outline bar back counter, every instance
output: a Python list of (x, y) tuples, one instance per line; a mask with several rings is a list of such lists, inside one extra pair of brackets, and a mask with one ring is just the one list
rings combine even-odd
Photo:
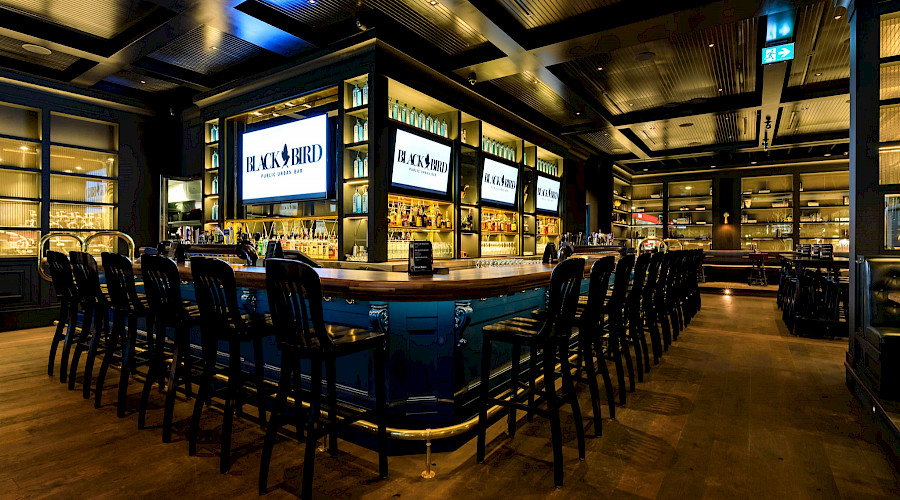
[[(385, 333), (388, 337), (387, 394), (389, 423), (395, 437), (402, 437), (403, 430), (421, 431), (457, 425), (476, 416), (480, 365), (481, 330), (483, 326), (515, 316), (529, 315), (532, 310), (546, 306), (546, 290), (554, 265), (526, 260), (505, 260), (504, 266), (454, 269), (445, 274), (410, 276), (406, 272), (332, 268), (316, 268), (321, 280), (326, 323), (366, 328)], [(364, 352), (339, 360), (337, 389), (341, 400), (362, 407), (372, 407), (375, 396), (372, 381), (373, 360)], [(268, 300), (265, 289), (265, 268), (233, 264), (242, 306), (248, 313), (268, 313)], [(264, 339), (265, 377), (273, 382), (278, 380), (280, 356), (274, 337)], [(492, 378), (498, 387), (509, 382), (503, 378), (508, 368), (509, 352), (495, 349)], [(179, 264), (184, 299), (195, 300), (190, 263)], [(467, 436), (436, 443), (443, 449), (452, 449), (463, 443)], [(590, 255), (586, 260), (585, 276), (595, 259), (612, 253)], [(242, 355), (249, 372), (254, 357), (249, 351)], [(403, 445), (392, 440), (392, 453), (402, 452)], [(192, 332), (192, 343), (200, 346), (199, 329)], [(139, 259), (134, 265), (135, 273), (140, 275), (141, 267)], [(586, 293), (589, 281), (585, 278), (582, 288)], [(421, 445), (409, 451), (421, 452)]]

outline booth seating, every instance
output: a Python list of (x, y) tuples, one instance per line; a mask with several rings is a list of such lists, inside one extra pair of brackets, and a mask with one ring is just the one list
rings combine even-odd
[(889, 298), (889, 294), (900, 292), (900, 258), (892, 257), (870, 257), (857, 264), (858, 271), (857, 278), (858, 288), (866, 292), (860, 295), (861, 326), (861, 335), (854, 336), (852, 351), (854, 369), (866, 382), (882, 401), (894, 401), (900, 407), (900, 303)]

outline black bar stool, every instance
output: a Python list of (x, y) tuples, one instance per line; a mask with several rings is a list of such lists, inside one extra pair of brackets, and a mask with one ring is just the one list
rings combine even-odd
[(635, 262), (632, 281), (626, 302), (627, 332), (625, 336), (626, 345), (625, 350), (629, 345), (634, 347), (638, 380), (643, 383), (643, 374), (649, 372), (650, 368), (649, 351), (644, 332), (641, 311), (641, 303), (643, 296), (643, 290), (648, 267), (651, 259), (651, 253), (642, 253)]
[[(603, 352), (602, 324), (606, 313), (604, 304), (609, 286), (609, 281), (615, 266), (615, 257), (607, 256), (595, 261), (591, 268), (588, 295), (583, 305), (580, 296), (578, 310), (578, 368), (576, 372), (576, 381), (587, 383), (591, 394), (595, 431), (596, 436), (602, 435), (601, 402), (596, 376), (598, 370), (603, 378), (611, 419), (615, 417), (615, 394), (610, 375)], [(587, 375), (580, 376), (582, 366)], [(595, 354), (597, 365), (595, 369)], [(529, 381), (534, 379), (530, 376)]]
[[(152, 318), (160, 339), (165, 340), (167, 328), (174, 328), (174, 350), (169, 372), (164, 409), (163, 432), (163, 442), (171, 442), (176, 386), (180, 379), (183, 383), (186, 396), (190, 399), (192, 395), (191, 379), (193, 362), (190, 349), (190, 338), (191, 328), (200, 325), (199, 309), (195, 306), (190, 306), (182, 299), (179, 273), (176, 263), (170, 259), (159, 255), (145, 255), (140, 258), (141, 270)], [(154, 378), (148, 374), (143, 390), (139, 407), (138, 428), (144, 427), (147, 408)], [(164, 352), (162, 342), (156, 344), (151, 367), (154, 371), (162, 368)]]
[[(635, 255), (627, 255), (618, 259), (616, 266), (612, 293), (608, 297), (606, 308), (607, 313), (606, 330), (607, 348), (604, 355), (615, 364), (620, 389), (619, 394), (620, 404), (624, 405), (626, 400), (625, 379), (626, 368), (629, 380), (628, 392), (635, 392), (635, 370), (625, 336), (626, 321), (625, 304), (632, 269), (635, 263)], [(625, 362), (623, 367), (623, 357)]]
[(641, 310), (643, 317), (643, 321), (647, 328), (650, 338), (654, 364), (658, 364), (659, 360), (662, 355), (662, 345), (660, 331), (658, 324), (654, 298), (657, 290), (661, 264), (663, 260), (663, 254), (656, 252), (652, 254), (648, 269), (646, 282), (643, 288), (643, 296), (641, 302)]
[(101, 349), (100, 345), (103, 341), (103, 333), (109, 329), (109, 315), (110, 303), (100, 284), (98, 267), (96, 261), (92, 255), (84, 252), (71, 251), (69, 255), (79, 292), (79, 298), (83, 311), (82, 330), (76, 341), (68, 379), (68, 389), (74, 390), (78, 364), (82, 351), (87, 349), (87, 354), (83, 379), (83, 397), (87, 400), (90, 396), (93, 374), (93, 364), (98, 352), (107, 353), (106, 345)]
[[(488, 425), (487, 411), (493, 404), (509, 408), (508, 429), (511, 438), (515, 433), (516, 411), (521, 410), (544, 416), (550, 420), (554, 461), (554, 482), (557, 487), (563, 486), (562, 441), (559, 410), (566, 402), (572, 407), (576, 429), (580, 459), (584, 461), (585, 453), (584, 429), (568, 357), (569, 346), (584, 269), (584, 258), (570, 258), (556, 265), (551, 275), (549, 300), (546, 319), (542, 322), (533, 318), (513, 318), (486, 326), (483, 330), (483, 341), (480, 395), (480, 406), (477, 445), (477, 461), (483, 464), (485, 455), (485, 438)], [(489, 390), (491, 370), (492, 348), (495, 342), (512, 344), (512, 366), (509, 399), (490, 397)], [(543, 351), (543, 396), (536, 399), (529, 386), (521, 387), (518, 379), (522, 346), (529, 347), (532, 357), (537, 350)], [(557, 395), (555, 386), (556, 366), (557, 361), (561, 366), (561, 373), (563, 382), (562, 395)], [(522, 398), (518, 395), (519, 388), (524, 388), (528, 404), (519, 403)], [(529, 370), (529, 378), (533, 379), (537, 374)], [(546, 410), (538, 407), (543, 402), (547, 403)]]
[(77, 286), (74, 280), (71, 264), (65, 254), (54, 251), (48, 251), (46, 255), (53, 285), (57, 297), (60, 302), (60, 312), (58, 322), (51, 343), (48, 366), (48, 375), (53, 376), (56, 354), (60, 340), (64, 342), (62, 356), (60, 363), (60, 382), (66, 382), (66, 378), (68, 366), (69, 349), (75, 336), (79, 299)]
[[(230, 467), (231, 434), (235, 409), (240, 413), (242, 404), (242, 393), (244, 388), (240, 346), (244, 343), (252, 343), (254, 358), (254, 375), (260, 426), (265, 426), (265, 402), (268, 391), (263, 380), (264, 371), (262, 348), (262, 338), (273, 333), (270, 323), (259, 315), (242, 315), (237, 302), (237, 290), (233, 268), (226, 262), (218, 259), (195, 257), (191, 259), (191, 269), (201, 317), (202, 354), (204, 361), (203, 374), (195, 402), (189, 433), (189, 455), (195, 455), (200, 421), (204, 405), (211, 400), (215, 373), (225, 371), (228, 379), (224, 391), (225, 399), (220, 458), (220, 473), (226, 473)], [(224, 370), (217, 370), (218, 341), (227, 343), (228, 365)]]
[[(138, 318), (148, 318), (149, 312), (145, 297), (139, 295), (136, 289), (132, 264), (128, 257), (115, 253), (103, 252), (101, 258), (109, 294), (110, 305), (113, 315), (113, 323), (106, 340), (106, 350), (97, 379), (94, 407), (98, 409), (101, 405), (104, 382), (108, 368), (115, 357), (121, 362), (121, 368), (118, 386), (117, 416), (121, 418), (125, 416), (128, 383), (130, 374), (139, 366), (149, 365), (149, 356), (137, 357), (139, 343), (142, 352), (149, 354), (155, 342), (160, 342), (159, 334), (155, 340), (151, 322), (146, 322), (146, 340), (140, 341), (137, 336)], [(147, 377), (150, 381), (152, 373), (148, 373)], [(122, 351), (117, 356), (116, 350)]]
[[(281, 374), (274, 406), (264, 442), (259, 475), (259, 492), (264, 495), (267, 491), (268, 470), (277, 432), (285, 423), (285, 409), (289, 394), (294, 394), (298, 425), (297, 434), (299, 440), (303, 429), (300, 425), (301, 400), (309, 401), (301, 498), (311, 499), (315, 456), (318, 437), (326, 434), (330, 437), (329, 452), (337, 452), (336, 430), (358, 420), (375, 417), (378, 428), (377, 437), (380, 477), (386, 477), (388, 473), (386, 425), (385, 364), (387, 340), (385, 335), (364, 329), (325, 324), (322, 305), (323, 299), (319, 276), (313, 268), (299, 261), (272, 258), (266, 260), (267, 294), (281, 353)], [(336, 402), (336, 358), (364, 351), (372, 351), (375, 392), (375, 409), (351, 412)], [(310, 391), (303, 390), (300, 369), (301, 359), (309, 359), (311, 368)], [(325, 368), (326, 396), (322, 397), (322, 364)]]
[(671, 343), (672, 335), (671, 330), (671, 326), (669, 322), (666, 295), (671, 292), (668, 290), (673, 254), (670, 252), (665, 254), (661, 257), (659, 273), (653, 299), (654, 303), (654, 312), (656, 321), (661, 331), (663, 351), (667, 351)]

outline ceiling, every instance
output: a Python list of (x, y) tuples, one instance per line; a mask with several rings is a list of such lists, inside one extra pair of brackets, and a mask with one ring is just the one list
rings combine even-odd
[[(686, 170), (841, 155), (847, 150), (849, 122), (849, 27), (845, 10), (830, 0), (636, 2), (621, 0), (89, 0), (0, 0), (0, 72), (24, 74), (140, 99), (148, 103), (187, 102), (240, 76), (292, 65), (374, 36), (465, 84), (475, 74), (474, 90), (578, 149), (602, 156), (631, 172)], [(760, 54), (775, 21), (793, 18), (793, 33), (784, 40), (796, 43), (794, 61), (762, 66)], [(900, 95), (900, 66), (881, 69), (890, 99)], [(45, 56), (25, 50), (23, 44), (38, 45), (53, 51)], [(893, 24), (881, 26), (883, 30), (898, 30)]]

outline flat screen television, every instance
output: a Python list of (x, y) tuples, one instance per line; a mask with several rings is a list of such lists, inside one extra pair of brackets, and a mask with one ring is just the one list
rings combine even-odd
[(334, 173), (335, 163), (332, 157), (329, 138), (329, 123), (327, 115), (323, 114), (244, 133), (242, 138), (241, 181), (241, 197), (244, 204), (277, 203), (282, 202), (334, 198)]
[(517, 187), (519, 172), (518, 168), (499, 162), (489, 158), (485, 158), (483, 163), (481, 187), (481, 197), (483, 201), (510, 206), (515, 206), (517, 197)]
[(560, 181), (539, 175), (537, 177), (536, 202), (536, 207), (538, 211), (551, 212), (557, 214), (559, 209), (560, 185)]
[(446, 196), (449, 189), (449, 176), (452, 147), (448, 145), (404, 130), (397, 129), (395, 135), (392, 164), (391, 183), (392, 187), (439, 194)]

